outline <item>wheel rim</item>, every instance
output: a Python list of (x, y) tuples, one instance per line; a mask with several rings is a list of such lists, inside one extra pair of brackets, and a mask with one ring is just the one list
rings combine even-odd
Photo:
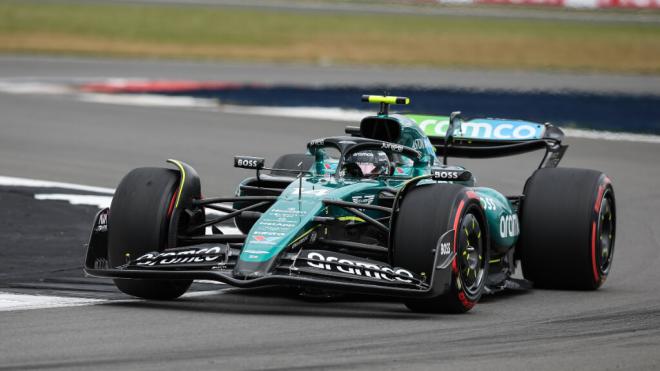
[(599, 269), (601, 273), (606, 274), (608, 273), (611, 266), (613, 255), (615, 235), (615, 221), (616, 223), (615, 213), (612, 200), (608, 191), (603, 196), (599, 210), (597, 233), (598, 239), (596, 251)]
[(477, 295), (481, 289), (484, 278), (485, 266), (484, 246), (480, 222), (475, 215), (471, 213), (466, 213), (462, 220), (459, 232), (458, 245), (458, 268), (461, 281), (464, 291), (471, 296)]

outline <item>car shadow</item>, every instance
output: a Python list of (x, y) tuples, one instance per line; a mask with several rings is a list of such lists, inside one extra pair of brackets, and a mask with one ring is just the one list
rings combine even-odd
[(515, 297), (527, 295), (531, 293), (531, 290), (527, 289), (504, 289), (506, 290), (499, 291), (494, 293), (482, 295), (478, 305), (481, 304), (486, 304), (493, 303)]
[(245, 315), (292, 316), (350, 318), (409, 319), (417, 319), (436, 318), (443, 314), (432, 314), (414, 313), (407, 309), (403, 303), (372, 296), (344, 295), (338, 295), (330, 297), (307, 297), (294, 290), (283, 288), (233, 289), (217, 290), (217, 294), (210, 293), (209, 295), (184, 297), (172, 301), (132, 300), (111, 301), (101, 305), (116, 307), (139, 308), (159, 310), (170, 310), (225, 314), (229, 313)]

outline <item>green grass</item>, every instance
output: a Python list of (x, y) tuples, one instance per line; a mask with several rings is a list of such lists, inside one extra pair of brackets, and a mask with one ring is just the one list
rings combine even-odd
[(0, 52), (9, 53), (17, 52), (202, 59), (222, 59), (290, 62), (406, 65), (469, 68), (540, 69), (582, 70), (656, 74), (660, 72), (660, 25), (617, 24), (413, 16), (353, 15), (343, 13), (318, 13), (195, 7), (45, 3), (0, 0)]

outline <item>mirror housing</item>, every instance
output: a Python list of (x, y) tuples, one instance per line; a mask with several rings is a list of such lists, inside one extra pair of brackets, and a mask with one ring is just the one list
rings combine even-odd
[(265, 163), (265, 159), (263, 158), (248, 156), (234, 156), (234, 167), (238, 168), (249, 169), (259, 170), (264, 168)]

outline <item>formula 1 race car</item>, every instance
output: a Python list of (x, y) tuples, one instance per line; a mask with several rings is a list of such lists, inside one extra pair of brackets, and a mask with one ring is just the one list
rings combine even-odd
[[(390, 297), (403, 302), (413, 311), (462, 313), (471, 309), (483, 294), (517, 286), (512, 276), (520, 261), (524, 278), (537, 287), (592, 290), (601, 287), (611, 268), (614, 247), (616, 223), (615, 195), (609, 178), (599, 171), (556, 167), (566, 150), (562, 130), (549, 124), (497, 119), (463, 120), (458, 111), (447, 117), (388, 113), (390, 104), (409, 104), (409, 98), (382, 96), (363, 96), (364, 101), (381, 104), (377, 115), (365, 117), (358, 127), (347, 127), (346, 135), (312, 140), (307, 145), (306, 153), (284, 155), (268, 169), (263, 158), (236, 155), (233, 166), (255, 171), (256, 175), (241, 181), (232, 197), (201, 197), (200, 177), (192, 167), (178, 160), (168, 160), (175, 168), (136, 168), (125, 176), (117, 188), (110, 207), (99, 212), (95, 220), (84, 267), (90, 276), (111, 277), (121, 292), (146, 299), (169, 300), (183, 295), (194, 280), (214, 280), (238, 287), (284, 286), (319, 292), (349, 292)], [(464, 167), (447, 165), (447, 157), (486, 158), (524, 153), (535, 150), (546, 150), (538, 169), (528, 178), (522, 195), (504, 195), (494, 189), (476, 186), (473, 174)], [(233, 220), (240, 233), (224, 234), (217, 226)]]

